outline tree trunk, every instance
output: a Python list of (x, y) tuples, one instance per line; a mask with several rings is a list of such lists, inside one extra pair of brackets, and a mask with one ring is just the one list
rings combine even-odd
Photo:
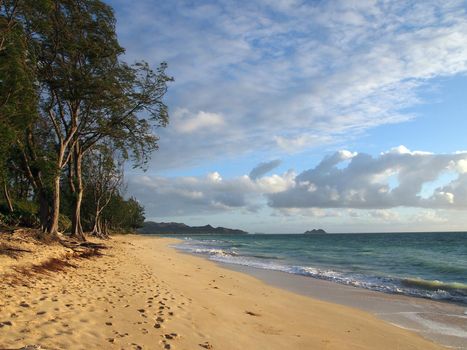
[(47, 229), (47, 233), (53, 235), (58, 234), (59, 230), (59, 224), (60, 202), (60, 172), (55, 177), (53, 181), (52, 209), (49, 225)]
[(17, 144), (21, 152), (25, 173), (32, 187), (37, 194), (39, 202), (39, 215), (41, 230), (45, 235), (47, 233), (51, 224), (50, 216), (51, 210), (51, 205), (50, 194), (46, 188), (42, 176), (41, 168), (30, 166), (40, 160), (36, 153), (36, 145), (31, 128), (27, 128), (26, 133), (26, 142), (24, 145), (19, 138)]
[(91, 235), (95, 236), (99, 236), (100, 233), (98, 221), (96, 220), (95, 220), (91, 234)]
[(93, 236), (94, 235), (99, 235), (100, 233), (99, 221), (100, 213), (99, 206), (99, 202), (97, 201), (96, 205), (96, 209), (94, 219), (94, 223), (92, 231)]
[(4, 180), (3, 183), (3, 190), (5, 199), (8, 206), (9, 212), (12, 213), (14, 212), (14, 210), (10, 195), (9, 196), (9, 192), (6, 180)]
[(96, 209), (95, 217), (94, 222), (93, 229), (91, 234), (97, 237), (103, 238), (107, 238), (108, 237), (105, 231), (103, 231), (101, 216), (102, 210), (103, 209), (99, 208), (99, 203), (97, 203), (98, 207)]
[(72, 229), (71, 234), (78, 239), (84, 241), (86, 240), (82, 229), (81, 220), (81, 208), (84, 190), (82, 178), (82, 157), (84, 156), (76, 152), (74, 159), (75, 160), (74, 173), (77, 182), (77, 186), (75, 187), (74, 200), (74, 208), (72, 216)]
[(105, 236), (108, 236), (109, 235), (108, 228), (108, 223), (106, 219), (104, 222), (104, 225), (102, 231)]
[[(60, 183), (62, 171), (64, 167), (69, 161), (66, 156), (66, 151), (72, 138), (74, 134), (75, 130), (72, 130), (69, 135), (66, 142), (60, 141), (56, 166), (56, 172), (53, 179), (52, 204), (52, 211), (50, 217), (50, 223), (46, 233), (53, 235), (57, 235), (59, 232), (59, 225), (60, 203), (60, 188), (61, 190)], [(70, 153), (67, 155), (70, 156)]]
[(49, 217), (50, 209), (48, 197), (44, 190), (43, 189), (39, 189), (38, 200), (39, 198), (39, 217), (42, 231), (45, 232), (47, 231), (49, 224)]

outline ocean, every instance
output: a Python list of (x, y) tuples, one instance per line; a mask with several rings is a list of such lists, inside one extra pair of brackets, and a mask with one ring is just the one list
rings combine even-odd
[(434, 233), (323, 234), (309, 235), (275, 234), (228, 235), (205, 235), (183, 236), (183, 242), (174, 247), (188, 253), (205, 256), (211, 260), (224, 263), (243, 265), (261, 269), (275, 270), (377, 291), (452, 302), (467, 305), (467, 233), (440, 232)]

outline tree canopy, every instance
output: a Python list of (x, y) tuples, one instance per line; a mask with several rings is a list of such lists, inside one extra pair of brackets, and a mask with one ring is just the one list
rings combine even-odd
[(116, 21), (112, 8), (99, 0), (0, 0), (0, 179), (3, 194), (0, 206), (4, 223), (21, 219), (14, 212), (28, 206), (30, 215), (45, 234), (54, 235), (66, 229), (82, 240), (86, 230), (98, 235), (108, 234), (109, 230), (127, 229), (139, 226), (144, 218), (144, 210), (134, 198), (125, 199), (123, 177), (124, 164), (128, 163), (135, 167), (145, 167), (153, 151), (158, 148), (158, 136), (154, 133), (155, 127), (165, 127), (168, 122), (168, 111), (163, 99), (167, 90), (167, 83), (174, 79), (166, 75), (167, 64), (163, 62), (154, 70), (144, 61), (129, 64), (123, 61), (122, 56), (125, 50), (119, 44), (115, 29)]

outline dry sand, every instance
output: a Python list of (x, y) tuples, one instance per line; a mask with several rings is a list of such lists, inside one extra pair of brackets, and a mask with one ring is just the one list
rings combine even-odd
[[(70, 266), (61, 271), (38, 271), (21, 280), (13, 279), (11, 258), (0, 257), (0, 349), (18, 349), (27, 345), (39, 345), (44, 349), (267, 349), (439, 349), (443, 347), (427, 341), (415, 334), (382, 321), (363, 311), (316, 300), (267, 285), (253, 277), (223, 268), (201, 258), (179, 253), (167, 246), (176, 240), (137, 236), (118, 236), (109, 241), (103, 256), (89, 259), (68, 259)], [(64, 248), (56, 247), (56, 255), (69, 254)], [(41, 254), (39, 260), (47, 258)]]

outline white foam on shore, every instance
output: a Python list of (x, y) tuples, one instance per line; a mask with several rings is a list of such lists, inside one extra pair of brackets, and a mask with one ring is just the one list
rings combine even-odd
[(435, 334), (441, 334), (449, 336), (459, 337), (460, 338), (467, 339), (467, 331), (461, 328), (450, 325), (425, 318), (426, 317), (420, 316), (428, 313), (418, 312), (402, 312), (402, 314), (407, 318), (415, 322), (424, 326), (423, 332), (427, 332)]
[[(426, 298), (434, 300), (444, 300), (460, 302), (467, 304), (467, 296), (462, 294), (458, 295), (449, 290), (441, 289), (425, 289), (420, 281), (428, 283), (432, 281), (415, 280), (409, 280), (417, 282), (416, 286), (405, 285), (401, 282), (408, 281), (402, 279), (387, 277), (370, 276), (361, 274), (340, 272), (329, 269), (318, 268), (309, 266), (296, 266), (278, 263), (267, 258), (261, 259), (249, 256), (242, 256), (232, 248), (228, 249), (214, 248), (205, 245), (205, 242), (191, 240), (183, 244), (174, 245), (174, 247), (188, 253), (200, 254), (206, 256), (211, 260), (224, 263), (247, 266), (262, 269), (278, 271), (320, 279), (360, 288), (387, 293), (396, 294), (401, 294), (410, 296)], [(211, 242), (218, 242), (215, 239)]]

